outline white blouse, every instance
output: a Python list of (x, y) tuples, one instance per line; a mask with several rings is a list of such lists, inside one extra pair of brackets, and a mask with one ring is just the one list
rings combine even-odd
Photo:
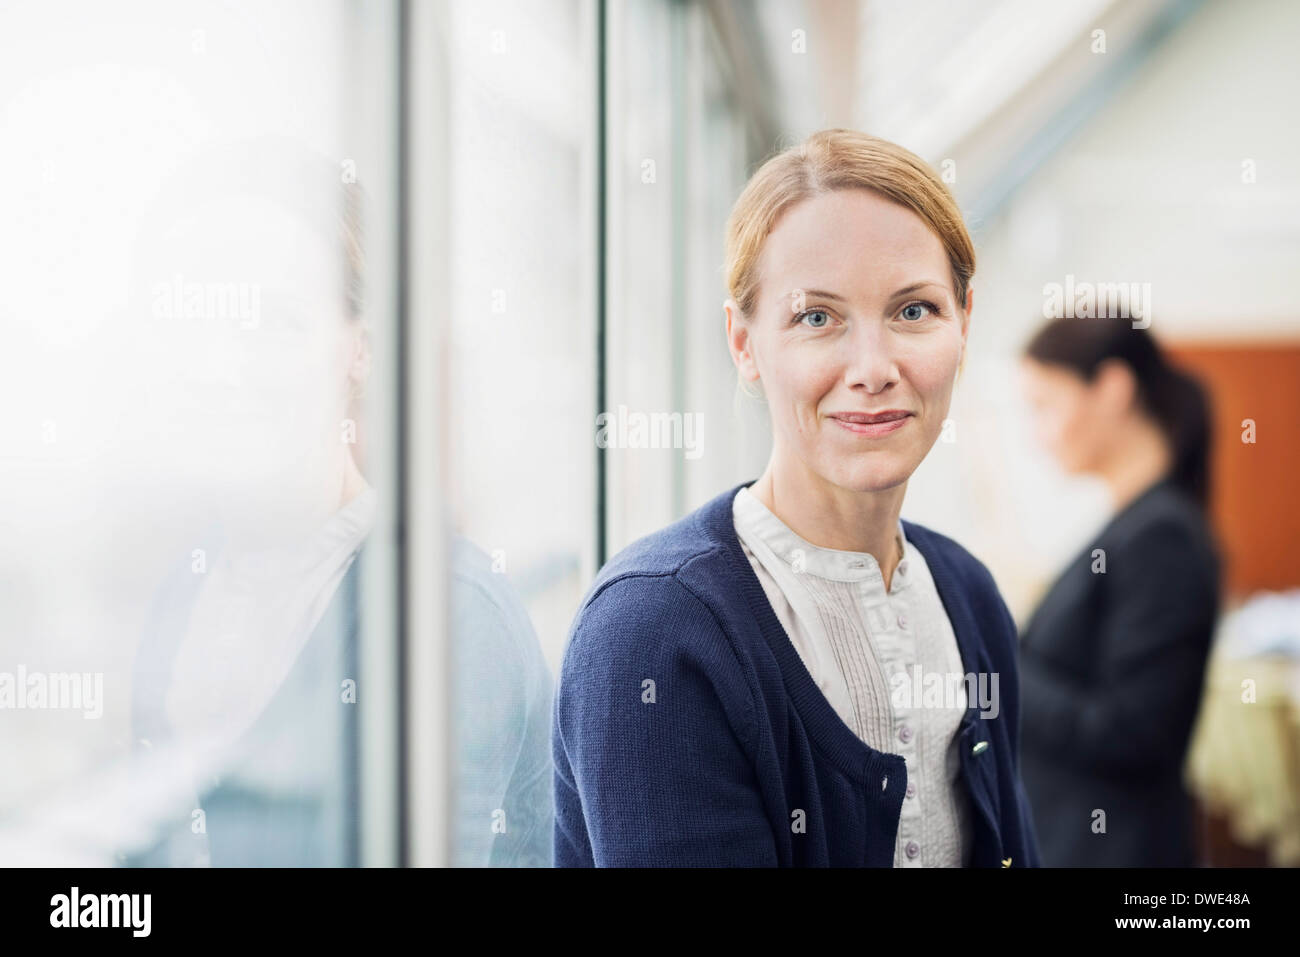
[[(955, 636), (923, 556), (905, 536), (901, 520), (897, 532), (903, 555), (887, 593), (878, 563), (872, 554), (817, 547), (795, 534), (745, 486), (733, 500), (733, 517), (740, 542), (777, 616), (812, 677), (848, 727), (871, 748), (905, 757), (908, 779), (894, 854), (894, 867), (957, 867), (969, 864), (973, 838), (969, 792), (961, 778), (957, 730), (967, 708), (962, 662)], [(930, 694), (937, 673), (944, 674), (944, 687), (961, 689), (958, 695)]]

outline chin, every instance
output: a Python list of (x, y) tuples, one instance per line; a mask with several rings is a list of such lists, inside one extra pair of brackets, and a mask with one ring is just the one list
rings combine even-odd
[(894, 488), (906, 482), (914, 469), (899, 461), (879, 462), (880, 456), (873, 456), (877, 461), (846, 462), (830, 463), (828, 469), (823, 473), (832, 484), (850, 491), (861, 492), (879, 492)]

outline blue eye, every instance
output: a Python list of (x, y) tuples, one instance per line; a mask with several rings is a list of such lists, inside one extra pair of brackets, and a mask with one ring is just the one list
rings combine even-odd
[[(925, 318), (924, 310), (928, 310), (933, 315), (938, 313), (937, 307), (932, 303), (921, 301), (911, 303), (904, 307), (901, 314), (905, 319), (914, 322)], [(921, 312), (913, 314), (912, 310), (920, 310)]]
[(824, 328), (830, 317), (824, 310), (816, 309), (812, 309), (804, 312), (797, 316), (795, 322), (801, 322), (815, 316), (821, 316), (826, 321), (818, 323), (808, 322), (806, 324), (813, 328)]

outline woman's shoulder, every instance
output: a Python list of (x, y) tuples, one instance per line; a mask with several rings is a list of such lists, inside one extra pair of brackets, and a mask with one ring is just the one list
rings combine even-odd
[(589, 619), (614, 616), (646, 623), (667, 624), (680, 613), (683, 603), (714, 604), (700, 591), (699, 582), (724, 575), (724, 557), (719, 546), (674, 523), (674, 525), (642, 537), (621, 550), (602, 567), (583, 601), (574, 628)]
[(996, 592), (997, 588), (992, 573), (981, 559), (956, 540), (927, 526), (904, 519), (902, 521), (907, 541), (915, 545), (925, 559), (932, 575), (936, 574), (936, 563), (940, 574), (950, 574), (969, 587), (987, 588)]
[(1210, 571), (1217, 570), (1219, 547), (1209, 523), (1200, 507), (1184, 493), (1167, 481), (1157, 485), (1112, 522), (1099, 545), (1119, 554), (1135, 556), (1142, 561), (1177, 561), (1187, 565), (1200, 566)]
[[(976, 620), (992, 627), (990, 634), (1000, 634), (1006, 639), (995, 647), (1003, 653), (1014, 654), (1018, 629), (993, 575), (987, 565), (971, 551), (951, 537), (924, 526), (904, 520), (905, 533), (909, 541), (915, 545), (924, 557), (936, 589), (942, 599), (957, 598), (967, 606)], [(979, 633), (983, 635), (988, 630), (981, 628)]]
[[(730, 573), (730, 563), (727, 556), (728, 538), (738, 548), (731, 519), (731, 503), (741, 485), (724, 492), (668, 525), (637, 538), (620, 550), (601, 567), (582, 604), (584, 609), (600, 599), (617, 583), (622, 585), (616, 590), (622, 597), (645, 591), (647, 598), (657, 592), (671, 592), (680, 587), (699, 589), (702, 584)], [(666, 579), (675, 579), (677, 584), (654, 583)]]
[[(693, 586), (689, 578), (661, 559), (633, 561), (627, 556), (593, 588), (572, 622), (562, 656), (556, 697), (564, 701), (585, 695), (599, 697), (615, 687), (638, 687), (648, 679), (668, 687), (687, 683), (691, 676), (705, 674), (717, 694), (743, 704), (747, 701), (745, 670), (735, 642), (734, 608)], [(707, 559), (708, 551), (696, 555)]]
[(619, 640), (634, 644), (648, 635), (656, 647), (680, 637), (684, 642), (709, 630), (718, 636), (726, 632), (725, 621), (738, 611), (742, 595), (736, 564), (728, 550), (740, 550), (730, 519), (730, 503), (737, 489), (730, 489), (671, 524), (638, 538), (617, 552), (600, 570), (582, 600), (570, 631), (571, 639), (580, 633), (603, 635), (602, 641)]

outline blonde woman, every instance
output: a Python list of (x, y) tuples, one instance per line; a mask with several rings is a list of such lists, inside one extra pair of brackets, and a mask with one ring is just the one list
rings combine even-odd
[(553, 715), (556, 866), (1038, 866), (1038, 853), (1020, 780), (1015, 626), (987, 569), (956, 542), (900, 517), (908, 480), (939, 437), (963, 358), (972, 305), (973, 247), (951, 194), (929, 166), (897, 145), (855, 131), (832, 128), (769, 159), (752, 177), (734, 207), (727, 229), (726, 335), (742, 385), (764, 396), (774, 429), (771, 459), (759, 479), (726, 490), (685, 518), (628, 546), (602, 569), (577, 614), (565, 649)]

